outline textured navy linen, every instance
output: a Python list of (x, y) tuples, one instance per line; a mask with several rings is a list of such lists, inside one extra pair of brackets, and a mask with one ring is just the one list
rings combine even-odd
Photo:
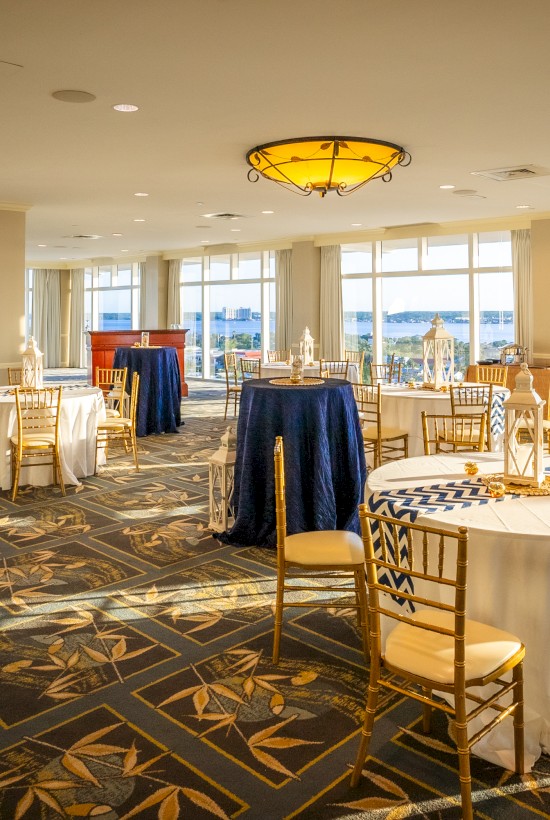
[(345, 529), (359, 532), (357, 505), (363, 500), (366, 469), (360, 423), (351, 384), (345, 380), (327, 379), (324, 384), (306, 387), (271, 385), (267, 379), (254, 379), (244, 383), (241, 397), (238, 423), (234, 497), (235, 525), (220, 537), (223, 542), (240, 545), (276, 546), (273, 453), (276, 435), (284, 436), (287, 519), (288, 534), (317, 530)]
[(177, 352), (175, 347), (151, 348), (142, 348), (120, 347), (115, 350), (113, 367), (118, 368), (128, 367), (126, 389), (129, 393), (134, 371), (138, 372), (140, 376), (136, 426), (137, 436), (144, 436), (155, 433), (176, 432), (181, 423), (181, 382)]

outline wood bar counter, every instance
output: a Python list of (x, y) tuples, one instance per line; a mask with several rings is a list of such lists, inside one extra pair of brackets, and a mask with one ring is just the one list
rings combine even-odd
[[(115, 351), (117, 347), (133, 346), (137, 342), (141, 342), (142, 330), (119, 330), (117, 331), (89, 331), (90, 347), (88, 354), (88, 381), (95, 385), (95, 373), (97, 367), (112, 368)], [(164, 330), (148, 330), (150, 346), (175, 347), (177, 352), (181, 381), (182, 396), (188, 396), (188, 387), (185, 381), (184, 364), (184, 357), (186, 329), (168, 329)]]

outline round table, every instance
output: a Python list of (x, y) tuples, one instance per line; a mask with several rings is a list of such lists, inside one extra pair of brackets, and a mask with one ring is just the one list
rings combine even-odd
[[(97, 388), (63, 386), (59, 421), (60, 431), (60, 458), (62, 473), (65, 484), (80, 484), (79, 478), (94, 474), (97, 424), (105, 419), (105, 406), (102, 391)], [(10, 437), (17, 433), (17, 416), (13, 388), (3, 386), (0, 390), (0, 442), (5, 456), (0, 461), (0, 486), (3, 491), (11, 487), (10, 449)], [(23, 466), (20, 483), (36, 486), (46, 486), (52, 483), (52, 467), (42, 464)], [(98, 463), (102, 463), (105, 454), (99, 453)]]
[[(467, 616), (501, 628), (517, 635), (525, 643), (526, 762), (532, 763), (542, 751), (550, 752), (550, 572), (550, 496), (520, 496), (507, 494), (501, 499), (491, 499), (478, 476), (485, 474), (503, 472), (503, 458), (495, 453), (467, 454), (479, 464), (479, 475), (466, 477), (463, 467), (466, 455), (457, 453), (417, 457), (386, 464), (369, 474), (366, 490), (368, 508), (391, 515), (411, 515), (416, 521), (446, 528), (465, 526), (469, 529)], [(473, 752), (498, 764), (513, 768), (511, 721), (506, 721), (499, 729), (491, 733), (473, 748)], [(550, 457), (545, 466), (550, 472)], [(436, 500), (434, 487), (440, 495)]]
[(136, 425), (137, 436), (144, 436), (156, 433), (175, 433), (181, 424), (181, 382), (177, 350), (173, 347), (120, 347), (115, 350), (113, 368), (127, 367), (128, 371), (126, 384), (128, 392), (131, 386), (133, 373), (138, 372), (140, 376)]
[(336, 379), (326, 379), (323, 384), (310, 386), (276, 385), (264, 378), (243, 383), (238, 423), (234, 491), (235, 522), (232, 528), (222, 535), (223, 541), (240, 545), (276, 546), (273, 451), (276, 436), (283, 436), (285, 457), (287, 520), (288, 534), (313, 530), (348, 529), (359, 532), (357, 506), (363, 495), (366, 467), (359, 419), (351, 383)]
[[(421, 418), (421, 412), (424, 411), (429, 414), (451, 414), (450, 393), (420, 388), (409, 388), (405, 385), (400, 384), (390, 385), (382, 385), (382, 418), (384, 427), (395, 427), (408, 432), (409, 436), (409, 444), (408, 448), (409, 456), (419, 456), (424, 454), (424, 448)], [(507, 388), (494, 388), (491, 416), (491, 449), (496, 452), (502, 449), (502, 438), (504, 426), (504, 418), (503, 401), (511, 394)], [(468, 412), (468, 408), (464, 407), (462, 412)]]

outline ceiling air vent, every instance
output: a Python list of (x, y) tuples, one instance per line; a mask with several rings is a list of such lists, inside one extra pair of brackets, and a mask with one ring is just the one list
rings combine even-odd
[(223, 220), (235, 220), (245, 218), (244, 215), (237, 214), (231, 213), (225, 213), (222, 212), (218, 213), (212, 213), (202, 214), (201, 216), (205, 218)]
[(550, 175), (550, 169), (545, 168), (533, 165), (523, 165), (514, 167), (502, 168), (472, 172), (472, 175), (479, 176), (497, 181), (508, 181), (520, 179), (529, 179), (535, 177)]

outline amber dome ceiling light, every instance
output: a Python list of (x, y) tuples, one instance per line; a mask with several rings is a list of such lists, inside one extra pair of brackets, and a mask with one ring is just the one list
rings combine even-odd
[(251, 168), (248, 173), (248, 180), (256, 183), (261, 175), (302, 196), (317, 192), (322, 198), (330, 191), (335, 191), (340, 196), (351, 194), (373, 179), (379, 178), (388, 183), (392, 178), (392, 168), (397, 165), (408, 166), (412, 158), (405, 149), (392, 143), (365, 138), (349, 137), (309, 137), (273, 142), (258, 146), (248, 151), (246, 159)]

